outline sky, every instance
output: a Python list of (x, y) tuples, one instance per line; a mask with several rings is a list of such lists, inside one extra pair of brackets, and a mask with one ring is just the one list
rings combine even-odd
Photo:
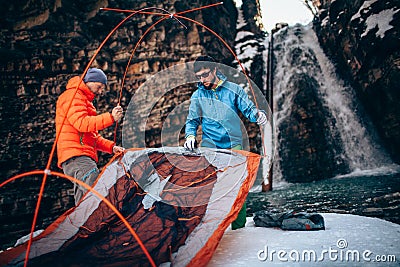
[[(274, 28), (275, 24), (281, 22), (285, 22), (291, 25), (298, 23), (304, 24), (308, 24), (312, 19), (312, 14), (304, 4), (302, 0), (260, 0), (260, 3), (264, 27), (269, 33), (273, 27)], [(241, 5), (242, 0), (235, 0), (237, 5)]]

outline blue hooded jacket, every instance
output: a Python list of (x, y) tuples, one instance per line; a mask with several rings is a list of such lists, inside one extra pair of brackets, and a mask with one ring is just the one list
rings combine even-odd
[(241, 144), (242, 147), (242, 140), (241, 121), (238, 115), (239, 111), (252, 122), (256, 122), (258, 110), (242, 87), (234, 83), (227, 81), (227, 78), (219, 72), (217, 72), (218, 78), (224, 82), (214, 90), (208, 89), (200, 82), (197, 85), (197, 89), (192, 95), (188, 114), (186, 122), (185, 135), (186, 139), (190, 135), (196, 136), (197, 129), (201, 124), (203, 133), (201, 147), (231, 148)]

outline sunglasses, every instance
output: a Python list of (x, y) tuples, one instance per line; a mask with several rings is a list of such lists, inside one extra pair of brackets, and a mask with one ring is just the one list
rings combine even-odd
[(207, 78), (211, 72), (211, 70), (207, 72), (205, 72), (199, 75), (195, 75), (197, 79), (201, 80), (199, 79), (203, 78)]

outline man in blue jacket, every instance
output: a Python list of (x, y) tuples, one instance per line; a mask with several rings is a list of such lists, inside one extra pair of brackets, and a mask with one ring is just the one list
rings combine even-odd
[[(238, 115), (239, 111), (252, 122), (256, 122), (261, 125), (265, 124), (267, 120), (265, 112), (257, 109), (253, 102), (249, 98), (247, 94), (242, 87), (229, 81), (217, 68), (214, 59), (208, 56), (199, 56), (194, 63), (194, 72), (199, 82), (196, 90), (191, 97), (189, 111), (186, 122), (185, 133), (186, 141), (184, 145), (185, 149), (194, 150), (196, 142), (196, 133), (199, 126), (202, 125), (202, 139), (201, 146), (206, 147), (228, 149), (236, 149), (241, 150), (243, 145), (242, 140), (241, 121)], [(246, 220), (246, 205), (244, 204), (237, 218), (232, 224), (232, 229), (244, 227)]]

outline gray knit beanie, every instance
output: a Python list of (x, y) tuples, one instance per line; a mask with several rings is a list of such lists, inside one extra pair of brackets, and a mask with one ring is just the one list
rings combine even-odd
[(102, 83), (106, 85), (107, 83), (107, 78), (105, 74), (101, 69), (95, 68), (89, 68), (84, 78), (84, 82), (98, 82)]

